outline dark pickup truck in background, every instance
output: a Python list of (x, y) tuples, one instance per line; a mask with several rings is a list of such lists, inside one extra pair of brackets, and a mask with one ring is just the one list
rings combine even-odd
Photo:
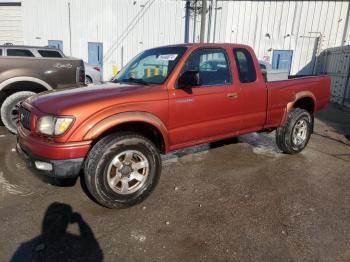
[(10, 132), (17, 133), (18, 111), (17, 103), (29, 97), (33, 94), (49, 90), (83, 86), (85, 83), (85, 73), (83, 61), (79, 59), (69, 58), (62, 56), (62, 52), (58, 49), (45, 47), (21, 46), (7, 45), (0, 46), (0, 97), (1, 119), (3, 123)]
[(123, 68), (112, 82), (101, 85), (47, 93), (33, 96), (21, 104), (21, 119), (18, 129), (18, 139), (17, 150), (34, 169), (54, 177), (77, 177), (83, 168), (87, 187), (92, 196), (101, 204), (111, 208), (134, 204), (145, 198), (155, 186), (159, 178), (162, 168), (160, 154), (165, 154), (171, 151), (199, 144), (211, 142), (252, 132), (276, 130), (276, 143), (282, 152), (292, 154), (302, 151), (306, 146), (313, 131), (313, 123), (314, 113), (328, 105), (330, 97), (330, 78), (326, 76), (303, 77), (294, 79), (272, 82), (267, 82), (252, 49), (248, 46), (235, 44), (183, 44), (156, 48), (144, 51)]

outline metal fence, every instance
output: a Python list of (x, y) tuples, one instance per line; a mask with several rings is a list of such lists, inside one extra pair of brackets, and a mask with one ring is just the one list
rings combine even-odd
[(317, 61), (316, 74), (326, 74), (330, 76), (332, 80), (331, 83), (331, 101), (339, 104), (346, 107), (350, 107), (350, 46), (345, 46), (341, 47), (330, 48), (325, 50), (318, 56)]

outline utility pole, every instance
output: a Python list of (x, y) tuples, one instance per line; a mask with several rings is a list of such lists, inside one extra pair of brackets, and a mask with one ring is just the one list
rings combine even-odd
[(200, 42), (203, 43), (204, 41), (205, 32), (206, 20), (207, 3), (207, 0), (202, 0), (202, 5), (201, 16), (201, 20), (200, 37)]
[(72, 54), (72, 38), (71, 23), (71, 9), (70, 2), (68, 2), (68, 11), (69, 27), (69, 43), (70, 49), (69, 53), (70, 51), (70, 57)]
[(214, 26), (213, 39), (213, 43), (215, 43), (216, 33), (217, 17), (217, 9), (218, 11), (217, 2), (219, 0), (215, 0), (215, 6), (214, 10), (215, 8), (214, 17)]
[(190, 1), (188, 0), (186, 1), (185, 10), (185, 32), (184, 41), (185, 43), (189, 43), (189, 30), (190, 14)]
[(124, 64), (124, 49), (122, 45), (121, 47), (121, 68), (123, 68)]
[(193, 41), (191, 42), (195, 43), (196, 41), (196, 32), (197, 16), (197, 0), (195, 0), (194, 5), (194, 17), (193, 21), (194, 19), (193, 26)]
[(211, 0), (210, 3), (209, 9), (208, 22), (208, 27), (207, 40), (208, 44), (210, 42), (211, 30), (212, 14), (213, 4), (213, 0)]

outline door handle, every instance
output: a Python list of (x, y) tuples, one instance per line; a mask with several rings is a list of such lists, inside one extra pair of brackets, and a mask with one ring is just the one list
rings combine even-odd
[(232, 99), (236, 99), (238, 96), (236, 92), (232, 93), (228, 93), (227, 96), (228, 98)]

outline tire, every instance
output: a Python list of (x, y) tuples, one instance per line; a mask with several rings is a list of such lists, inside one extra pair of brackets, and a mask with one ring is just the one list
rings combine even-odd
[(93, 81), (91, 77), (87, 75), (85, 77), (85, 83), (86, 85), (93, 84)]
[(16, 134), (17, 134), (18, 114), (18, 104), (22, 101), (26, 99), (35, 94), (34, 92), (27, 91), (23, 91), (21, 92), (17, 92), (7, 97), (2, 104), (1, 109), (1, 118), (4, 125), (11, 133)]
[(122, 132), (120, 133), (112, 134), (105, 137), (96, 143), (88, 154), (84, 167), (84, 177), (87, 189), (93, 198), (102, 205), (109, 208), (120, 208), (133, 205), (142, 201), (155, 187), (159, 179), (161, 171), (161, 158), (158, 150), (152, 142), (146, 138), (135, 133), (130, 133)]
[(279, 149), (285, 153), (290, 154), (295, 154), (301, 152), (306, 146), (309, 140), (312, 133), (313, 127), (313, 119), (309, 112), (303, 109), (297, 108), (288, 113), (286, 124), (282, 127), (278, 128), (276, 131), (276, 143)]

